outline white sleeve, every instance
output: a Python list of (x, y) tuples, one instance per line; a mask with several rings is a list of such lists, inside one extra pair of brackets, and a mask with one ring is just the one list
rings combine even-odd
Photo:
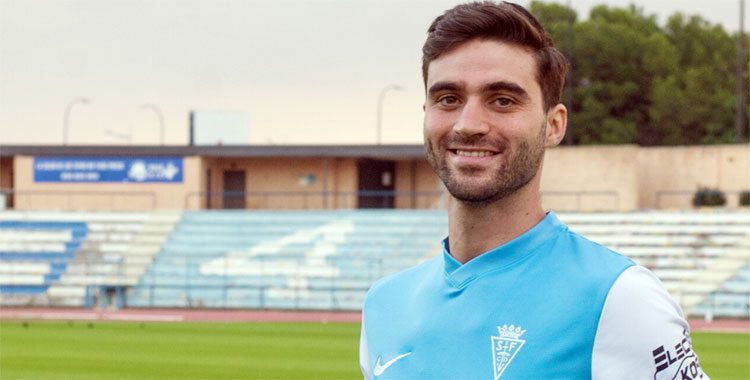
[(696, 379), (709, 380), (700, 367), (697, 355), (692, 348), (689, 327), (679, 306), (666, 291), (657, 277), (645, 267), (634, 266), (625, 270), (612, 285), (604, 305), (596, 334), (592, 356), (592, 380), (643, 379), (661, 380), (684, 379), (692, 380)]
[(364, 322), (364, 314), (363, 316), (361, 327), (361, 334), (360, 341), (359, 354), (360, 368), (364, 376), (364, 380), (372, 380), (373, 376), (372, 371), (372, 367), (369, 361), (369, 353)]

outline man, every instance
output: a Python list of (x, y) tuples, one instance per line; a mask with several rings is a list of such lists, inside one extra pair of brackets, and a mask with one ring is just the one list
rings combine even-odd
[(360, 349), (360, 363), (365, 379), (707, 379), (691, 346), (688, 326), (681, 311), (652, 273), (622, 256), (569, 231), (553, 212), (545, 213), (540, 204), (539, 186), (545, 148), (557, 145), (565, 135), (567, 109), (558, 102), (568, 64), (536, 19), (523, 8), (514, 4), (473, 3), (455, 7), (433, 21), (423, 51), (423, 73), (426, 91), (424, 137), (428, 160), (449, 191), (449, 237), (443, 241), (444, 252), (440, 256), (398, 274), (382, 279), (372, 286), (365, 301)]

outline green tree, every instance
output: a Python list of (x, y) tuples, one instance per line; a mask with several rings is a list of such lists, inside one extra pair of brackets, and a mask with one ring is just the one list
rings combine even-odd
[[(557, 48), (570, 58), (572, 52), (568, 51), (572, 48), (569, 44), (572, 40), (569, 35), (572, 31), (572, 25), (576, 24), (577, 17), (577, 13), (571, 8), (555, 3), (546, 3), (534, 0), (530, 4), (529, 9), (546, 29), (554, 41)], [(568, 89), (565, 87), (561, 101), (566, 101)], [(573, 115), (569, 113), (569, 120), (573, 120)], [(570, 123), (571, 127), (576, 121), (573, 121)], [(574, 67), (571, 66), (569, 70), (573, 71)], [(572, 126), (568, 131), (573, 130)]]
[(565, 6), (555, 3), (546, 3), (535, 0), (530, 3), (529, 10), (545, 28), (554, 40), (557, 48), (563, 50), (566, 39), (566, 31), (569, 21), (575, 23), (577, 19), (577, 14), (574, 9), (569, 9)]
[[(687, 17), (679, 13), (672, 15), (664, 27), (658, 27), (654, 15), (646, 15), (639, 7), (617, 8), (601, 5), (592, 9), (587, 21), (577, 22), (577, 15), (561, 5), (532, 1), (530, 9), (550, 33), (559, 49), (570, 54), (572, 68), (573, 106), (571, 110), (574, 141), (580, 144), (611, 144), (634, 143), (646, 145), (709, 144), (733, 142), (734, 135), (737, 35), (730, 35), (718, 25), (713, 25), (699, 16)], [(750, 55), (750, 39), (745, 39), (745, 63)], [(567, 42), (571, 31), (573, 43), (572, 52), (568, 52)], [(749, 98), (747, 76), (741, 80)], [(572, 28), (567, 24), (574, 21)]]
[(583, 144), (605, 143), (610, 144), (638, 143), (642, 132), (647, 129), (651, 120), (649, 113), (652, 87), (655, 78), (667, 76), (676, 63), (676, 55), (673, 48), (656, 23), (654, 16), (646, 16), (641, 9), (634, 6), (624, 9), (598, 6), (592, 9), (589, 20), (578, 24), (574, 30), (574, 52), (573, 63), (575, 67), (574, 93), (575, 140)]
[(659, 79), (653, 89), (652, 97), (653, 103), (650, 113), (652, 122), (640, 142), (645, 145), (668, 144), (728, 143), (733, 141), (734, 129), (736, 74), (736, 37), (729, 36), (720, 26), (711, 24), (697, 15), (687, 18), (679, 12), (670, 17), (664, 29), (665, 34), (676, 50), (678, 57), (677, 65), (668, 77)]

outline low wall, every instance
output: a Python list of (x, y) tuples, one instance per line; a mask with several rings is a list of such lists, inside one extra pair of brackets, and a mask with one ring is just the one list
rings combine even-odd
[(727, 196), (727, 206), (736, 207), (739, 203), (739, 191), (750, 190), (750, 144), (735, 145), (640, 148), (638, 158), (638, 177), (641, 184), (638, 188), (639, 208), (691, 208), (693, 192), (702, 187), (723, 190)]
[(545, 159), (541, 184), (542, 202), (545, 209), (578, 210), (626, 210), (639, 208), (638, 190), (639, 184), (637, 168), (638, 156), (642, 148), (632, 145), (621, 146), (594, 146), (558, 147), (548, 150)]
[(542, 180), (542, 200), (545, 208), (593, 210), (622, 210), (641, 209), (692, 208), (692, 198), (696, 190), (703, 187), (722, 190), (727, 194), (727, 207), (733, 208), (739, 206), (739, 192), (750, 189), (750, 144), (731, 145), (662, 147), (640, 147), (633, 145), (561, 147), (548, 150)]

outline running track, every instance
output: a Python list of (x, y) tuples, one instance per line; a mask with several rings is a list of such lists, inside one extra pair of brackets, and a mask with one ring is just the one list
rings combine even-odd
[[(233, 322), (256, 321), (279, 322), (338, 322), (359, 323), (362, 315), (358, 312), (341, 312), (281, 311), (235, 311), (211, 310), (156, 309), (96, 310), (73, 309), (13, 308), (0, 308), (0, 320), (74, 320), (97, 321), (127, 321), (150, 322)], [(733, 332), (750, 333), (750, 320), (716, 320), (709, 322), (699, 319), (690, 319), (689, 323), (692, 331)]]

